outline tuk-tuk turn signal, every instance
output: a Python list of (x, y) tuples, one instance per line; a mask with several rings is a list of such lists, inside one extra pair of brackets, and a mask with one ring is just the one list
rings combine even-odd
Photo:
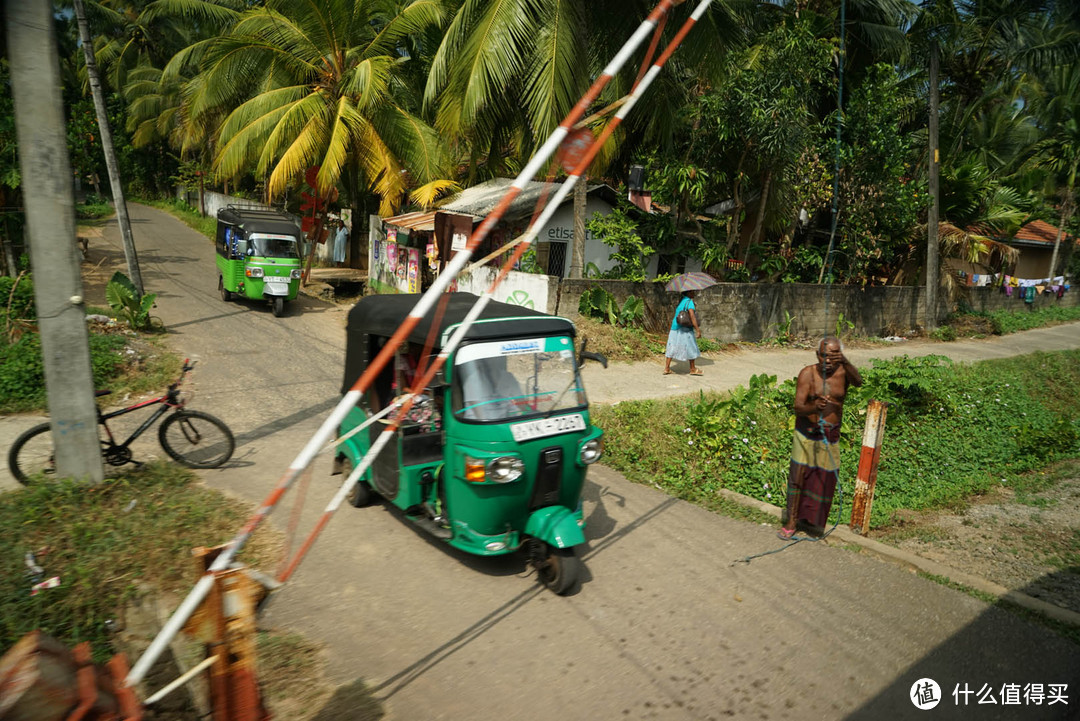
[(465, 461), (465, 477), (466, 481), (474, 483), (483, 483), (486, 479), (486, 470), (484, 462), (481, 460), (466, 456)]

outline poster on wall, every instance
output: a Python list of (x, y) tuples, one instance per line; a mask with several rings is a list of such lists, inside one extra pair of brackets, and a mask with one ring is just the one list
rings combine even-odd
[(467, 245), (467, 236), (463, 233), (454, 233), (452, 236), (451, 250), (456, 252), (465, 250)]
[(386, 264), (390, 273), (395, 273), (397, 266), (397, 261), (398, 249), (397, 244), (393, 238), (388, 234), (386, 246)]
[(407, 293), (418, 293), (420, 290), (419, 267), (420, 261), (420, 252), (418, 248), (408, 248), (407, 279)]

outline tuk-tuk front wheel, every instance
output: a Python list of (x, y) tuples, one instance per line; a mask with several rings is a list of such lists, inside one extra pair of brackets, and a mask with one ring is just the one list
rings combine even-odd
[(284, 298), (280, 296), (276, 296), (273, 300), (272, 308), (274, 317), (281, 317), (284, 312)]
[(219, 292), (223, 301), (228, 302), (232, 301), (234, 294), (231, 292), (225, 289), (222, 276), (219, 276)]
[[(350, 489), (347, 498), (348, 502), (353, 506), (359, 508), (371, 505), (375, 500), (376, 496), (375, 492), (368, 483), (362, 480), (358, 480)], [(346, 479), (353, 471), (353, 465), (351, 460), (348, 456), (344, 456), (341, 462), (341, 472)]]
[(570, 591), (580, 575), (582, 563), (576, 554), (574, 548), (556, 548), (548, 544), (537, 541), (544, 549), (539, 558), (534, 558), (533, 562), (537, 570), (538, 580), (546, 587), (558, 595), (563, 595)]

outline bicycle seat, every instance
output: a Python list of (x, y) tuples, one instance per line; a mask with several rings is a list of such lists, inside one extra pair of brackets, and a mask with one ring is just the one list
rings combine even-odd
[(111, 394), (113, 392), (110, 390), (95, 390), (95, 397), (100, 397)]

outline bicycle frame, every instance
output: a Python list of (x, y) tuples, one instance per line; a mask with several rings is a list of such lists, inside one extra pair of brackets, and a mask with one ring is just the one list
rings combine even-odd
[[(125, 449), (158, 420), (171, 408), (178, 409), (183, 407), (183, 403), (170, 402), (173, 391), (163, 396), (148, 400), (120, 410), (104, 414), (98, 408), (98, 418), (100, 425), (104, 428), (109, 440), (110, 448), (120, 448)], [(161, 404), (161, 408), (158, 409), (148, 418), (122, 443), (118, 444), (112, 432), (107, 425), (106, 421), (155, 404)]]

